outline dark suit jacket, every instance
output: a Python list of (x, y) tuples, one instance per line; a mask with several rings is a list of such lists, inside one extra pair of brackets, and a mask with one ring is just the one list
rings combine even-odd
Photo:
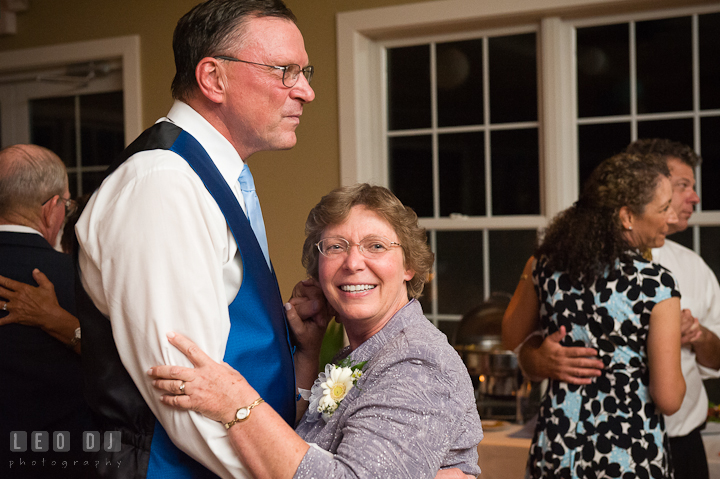
[[(39, 458), (66, 460), (82, 458), (82, 432), (97, 430), (91, 422), (90, 413), (82, 394), (82, 374), (80, 357), (64, 344), (38, 328), (16, 324), (0, 326), (0, 387), (3, 391), (0, 395), (0, 459), (16, 460), (14, 471), (8, 471), (8, 462), (0, 463), (0, 476), (5, 477), (7, 473), (17, 475), (9, 477), (61, 477), (64, 471), (46, 465), (44, 470), (32, 468), (29, 462), (35, 456), (30, 455), (30, 437), (32, 431), (48, 431), (51, 438), (54, 431), (70, 431), (72, 451), (55, 455), (41, 453)], [(75, 314), (74, 270), (72, 258), (54, 250), (42, 236), (30, 233), (0, 232), (0, 274), (15, 280), (37, 286), (32, 276), (33, 269), (38, 268), (53, 282), (59, 304), (71, 314)], [(28, 436), (28, 453), (9, 452), (10, 431), (26, 431)], [(20, 458), (26, 461), (24, 469), (18, 469)], [(7, 315), (6, 311), (0, 311), (0, 317)]]

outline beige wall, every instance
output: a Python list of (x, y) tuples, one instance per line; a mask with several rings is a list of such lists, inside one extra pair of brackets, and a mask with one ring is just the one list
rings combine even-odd
[[(304, 222), (310, 208), (327, 192), (339, 185), (335, 16), (338, 12), (415, 2), (419, 0), (286, 0), (287, 4), (297, 16), (300, 28), (304, 35), (310, 59), (317, 70), (313, 83), (317, 99), (306, 108), (298, 132), (298, 145), (290, 151), (260, 153), (250, 159), (263, 207), (271, 253), (284, 298), (288, 297), (295, 282), (304, 277), (300, 256), (304, 233)], [(167, 112), (171, 104), (170, 85), (174, 72), (171, 42), (173, 30), (178, 19), (198, 2), (194, 0), (129, 0), (122, 2), (107, 0), (31, 0), (29, 11), (17, 13), (17, 34), (0, 37), (0, 52), (10, 50), (136, 34), (141, 37), (141, 70), (142, 74), (143, 124), (147, 127)]]

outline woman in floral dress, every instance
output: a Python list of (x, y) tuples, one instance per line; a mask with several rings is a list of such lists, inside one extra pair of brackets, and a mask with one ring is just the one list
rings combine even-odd
[(508, 346), (515, 347), (538, 328), (544, 337), (560, 331), (562, 345), (592, 348), (603, 365), (601, 374), (585, 384), (573, 384), (551, 379), (542, 403), (528, 461), (530, 478), (666, 478), (671, 476), (662, 414), (673, 414), (680, 406), (686, 389), (680, 366), (680, 297), (672, 273), (642, 256), (649, 250), (662, 245), (670, 223), (678, 220), (670, 204), (672, 193), (665, 160), (645, 160), (623, 153), (605, 161), (595, 170), (577, 203), (559, 215), (548, 228), (542, 243), (529, 261), (505, 317), (502, 332)]
[[(294, 431), (264, 402), (241, 375), (225, 365), (216, 364), (182, 335), (174, 335), (169, 341), (189, 357), (196, 369), (156, 365), (150, 372), (158, 388), (173, 394), (162, 397), (164, 403), (198, 411), (224, 424), (233, 447), (254, 477), (337, 478), (434, 478), (439, 471), (447, 477), (476, 476), (479, 472), (477, 450), (482, 431), (469, 375), (457, 352), (449, 345), (445, 336), (424, 316), (418, 300), (433, 263), (425, 230), (418, 225), (416, 214), (385, 188), (364, 184), (333, 190), (309, 213), (302, 261), (346, 330), (350, 345), (338, 354), (336, 366), (329, 365), (314, 383), (300, 372), (318, 369), (319, 346), (323, 330), (310, 321), (303, 323), (288, 312), (288, 318), (302, 345), (317, 344), (310, 353), (304, 346), (296, 355), (296, 375), (304, 406), (311, 405)], [(314, 357), (314, 367), (307, 368), (307, 358)]]

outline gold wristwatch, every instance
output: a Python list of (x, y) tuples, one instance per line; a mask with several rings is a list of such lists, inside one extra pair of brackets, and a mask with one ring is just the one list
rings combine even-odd
[(236, 412), (235, 419), (229, 422), (224, 424), (225, 428), (228, 429), (238, 422), (244, 421), (248, 419), (253, 408), (264, 402), (264, 400), (260, 397), (248, 406), (243, 407), (239, 408)]

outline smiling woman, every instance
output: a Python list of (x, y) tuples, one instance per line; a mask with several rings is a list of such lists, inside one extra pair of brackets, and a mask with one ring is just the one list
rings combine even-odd
[[(293, 432), (268, 405), (258, 402), (258, 393), (235, 371), (213, 362), (184, 337), (177, 335), (169, 340), (190, 358), (196, 369), (161, 366), (150, 369), (157, 388), (173, 394), (162, 398), (168, 404), (194, 410), (228, 425), (232, 444), (255, 477), (413, 478), (454, 477), (479, 474), (477, 446), (483, 435), (469, 376), (463, 362), (444, 336), (425, 318), (418, 300), (434, 260), (423, 229), (418, 225), (416, 213), (402, 204), (387, 188), (363, 184), (333, 190), (308, 215), (302, 261), (312, 279), (319, 284), (338, 321), (345, 326), (351, 345), (338, 353), (336, 359), (303, 395), (311, 404)], [(297, 336), (302, 337), (303, 325), (290, 307), (287, 317)]]

